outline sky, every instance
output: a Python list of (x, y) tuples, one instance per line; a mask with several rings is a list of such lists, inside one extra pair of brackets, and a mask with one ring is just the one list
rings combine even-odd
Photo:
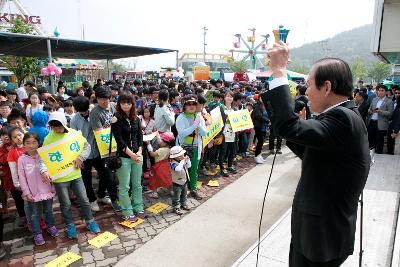
[[(186, 52), (203, 52), (203, 26), (207, 27), (206, 42), (206, 51), (210, 53), (226, 53), (233, 48), (234, 34), (239, 33), (244, 37), (251, 34), (247, 29), (256, 28), (256, 42), (261, 42), (263, 35), (269, 33), (272, 37), (272, 30), (281, 25), (290, 30), (287, 42), (290, 47), (298, 47), (305, 43), (326, 39), (344, 31), (352, 29), (373, 22), (374, 0), (323, 0), (235, 1), (197, 0), (199, 1), (158, 0), (146, 1), (121, 0), (19, 0), (31, 15), (39, 15), (42, 21), (42, 25), (48, 35), (52, 35), (56, 26), (62, 38), (75, 39), (123, 44), (175, 49), (179, 50), (180, 55)], [(135, 61), (137, 70), (156, 70), (161, 67), (176, 66), (175, 53), (168, 54), (141, 57), (134, 59), (125, 59), (121, 61), (133, 69)], [(16, 11), (12, 2), (8, 0), (2, 12)]]

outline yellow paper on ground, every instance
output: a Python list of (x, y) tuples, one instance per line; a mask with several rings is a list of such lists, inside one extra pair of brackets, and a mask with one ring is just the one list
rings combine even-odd
[(220, 186), (218, 180), (210, 180), (207, 185), (211, 187), (219, 187)]
[(144, 222), (143, 221), (143, 220), (139, 218), (138, 219), (136, 222), (131, 222), (127, 221), (119, 222), (119, 224), (129, 228), (131, 229)]
[(220, 133), (223, 128), (224, 125), (222, 117), (219, 109), (218, 108), (219, 115), (214, 118), (213, 116), (212, 120), (213, 118), (211, 125), (207, 126), (208, 130), (207, 135), (202, 138), (203, 148), (207, 146), (208, 143), (212, 140)]
[(88, 241), (88, 243), (97, 248), (100, 248), (106, 244), (117, 238), (118, 236), (110, 232), (107, 231), (103, 233)]
[[(95, 131), (94, 132), (95, 139), (100, 153), (101, 157), (106, 157), (109, 155), (110, 137), (111, 127)], [(115, 138), (113, 138), (112, 141), (112, 150), (110, 151), (114, 152), (117, 151), (117, 144), (115, 140)]]
[(169, 207), (170, 206), (166, 204), (161, 202), (159, 202), (155, 204), (148, 208), (147, 207), (147, 211), (151, 212), (155, 214), (157, 214), (161, 212)]
[(67, 252), (46, 264), (45, 267), (66, 267), (73, 263), (74, 262), (82, 258), (81, 256), (71, 252)]
[(203, 182), (199, 181), (197, 181), (197, 187), (200, 188), (202, 187)]
[(237, 132), (252, 128), (254, 128), (252, 120), (249, 111), (246, 109), (242, 110), (240, 110), (232, 112), (229, 113), (228, 116), (233, 132)]
[(42, 147), (37, 150), (41, 158), (44, 162), (48, 169), (49, 174), (53, 180), (63, 177), (76, 169), (74, 165), (74, 161), (79, 157), (83, 150), (85, 140), (80, 131), (68, 134), (66, 138)]

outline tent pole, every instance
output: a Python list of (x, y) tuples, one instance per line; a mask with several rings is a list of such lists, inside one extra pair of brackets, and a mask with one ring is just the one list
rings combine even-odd
[[(50, 38), (48, 38), (47, 41), (48, 57), (49, 64), (50, 63), (52, 63), (51, 45), (51, 43)], [(51, 86), (50, 87), (50, 92), (51, 94), (55, 94), (54, 78), (53, 75), (49, 75), (50, 77)]]
[(109, 63), (109, 59), (107, 59), (107, 80), (110, 80), (110, 74)]
[(179, 58), (178, 53), (179, 55), (179, 50), (176, 50), (176, 68), (180, 67), (179, 66)]

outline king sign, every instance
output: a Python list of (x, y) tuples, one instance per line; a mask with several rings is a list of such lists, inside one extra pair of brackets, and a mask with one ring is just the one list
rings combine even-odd
[(41, 20), (40, 16), (32, 16), (17, 14), (4, 13), (0, 13), (0, 24), (4, 24), (11, 23), (16, 19), (18, 18), (22, 19), (25, 23), (30, 24), (41, 24)]

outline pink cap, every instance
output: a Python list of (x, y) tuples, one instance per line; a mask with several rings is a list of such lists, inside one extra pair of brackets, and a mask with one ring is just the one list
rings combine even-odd
[(166, 142), (169, 142), (175, 140), (175, 138), (172, 132), (164, 132), (160, 134), (161, 141), (162, 140)]

